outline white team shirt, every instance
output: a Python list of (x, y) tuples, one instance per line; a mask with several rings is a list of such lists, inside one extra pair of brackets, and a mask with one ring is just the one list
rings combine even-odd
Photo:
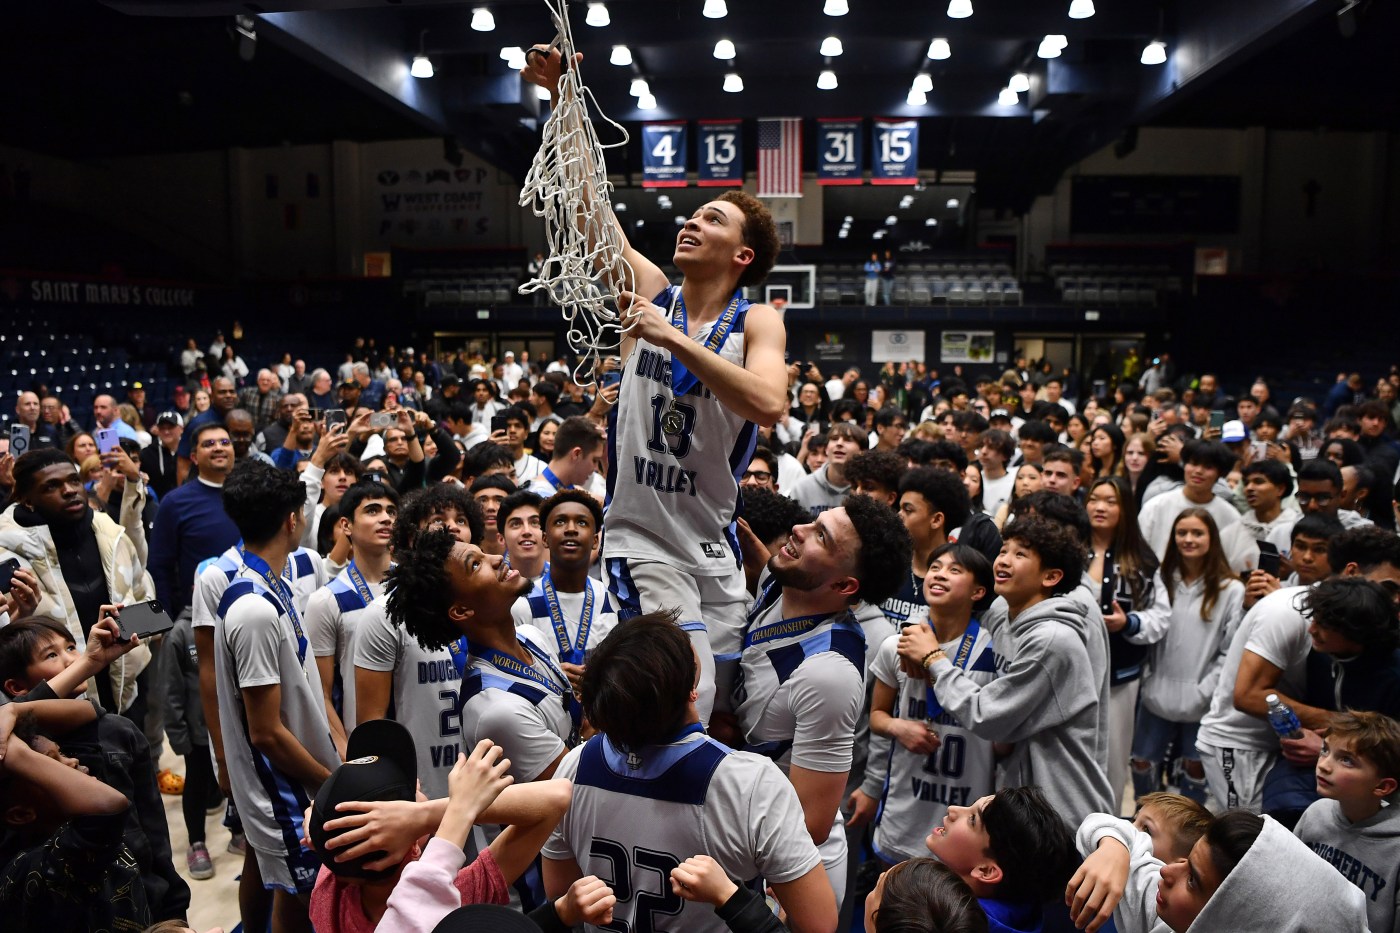
[[(254, 747), (248, 731), (241, 690), (273, 684), (280, 684), (282, 720), (310, 755), (329, 770), (342, 763), (330, 736), (319, 675), (307, 641), (300, 647), (293, 618), (257, 571), (242, 563), (218, 605), (214, 629), (218, 702), (224, 737), (224, 750), (232, 791), (249, 843), (260, 852), (285, 855), (301, 834), (304, 811), (312, 799), (308, 788), (278, 770), (267, 757)], [(296, 878), (298, 885), (315, 879)]]
[[(673, 391), (670, 353), (639, 338), (625, 364), (608, 434), (610, 465), (603, 557), (661, 561), (685, 573), (702, 576), (727, 576), (739, 567), (739, 550), (734, 524), (739, 502), (738, 482), (756, 445), (757, 427), (726, 407), (700, 382), (678, 399)], [(744, 327), (748, 306), (740, 301), (730, 331), (716, 352), (724, 359), (743, 367), (745, 359)], [(692, 338), (702, 344), (717, 335), (724, 316), (698, 329)], [(672, 286), (655, 298), (656, 305), (674, 309), (681, 290)]]
[(431, 799), (448, 797), (448, 778), (462, 747), (460, 721), (458, 712), (460, 676), (448, 649), (429, 650), (424, 648), (400, 626), (395, 625), (386, 617), (383, 600), (375, 600), (359, 618), (354, 630), (354, 666), (371, 671), (392, 673), (390, 718), (404, 725), (415, 738), (418, 772), (424, 793)]
[[(518, 599), (512, 607), (512, 615), (518, 628), (529, 626), (535, 628), (545, 642), (552, 642), (556, 657), (571, 663), (583, 664), (582, 657), (574, 658), (569, 655), (578, 644), (585, 603), (585, 593), (555, 593), (565, 629), (562, 645), (550, 609), (544, 586), (546, 574), (538, 579), (529, 594)], [(617, 626), (618, 618), (605, 586), (589, 576), (586, 585), (592, 596), (593, 613), (592, 620), (582, 651), (591, 651)]]
[(517, 487), (526, 488), (538, 477), (542, 474), (547, 464), (530, 454), (526, 453), (514, 463), (514, 476)]
[[(973, 735), (945, 710), (933, 716), (933, 727), (942, 741), (931, 755), (918, 755), (893, 740), (884, 798), (874, 836), (874, 847), (883, 860), (893, 863), (926, 855), (924, 841), (930, 829), (940, 823), (951, 805), (966, 806), (995, 790), (993, 743)], [(921, 723), (930, 720), (927, 682), (910, 678), (900, 670), (897, 648), (899, 635), (892, 635), (880, 645), (870, 675), (896, 691), (895, 718)], [(980, 687), (996, 678), (996, 662), (990, 631), (979, 626), (971, 641), (963, 667)], [(960, 659), (963, 637), (942, 644), (950, 659)]]
[(354, 635), (359, 622), (368, 611), (370, 606), (382, 597), (384, 590), (383, 582), (370, 582), (352, 573), (349, 565), (328, 584), (314, 593), (308, 603), (305, 615), (308, 635), (315, 657), (334, 657), (335, 677), (341, 691), (341, 704), (339, 712), (348, 734), (357, 722), (355, 706), (354, 661)]
[[(1160, 561), (1165, 554), (1175, 520), (1186, 508), (1199, 506), (1185, 497), (1184, 486), (1159, 495), (1144, 503), (1139, 516), (1139, 524), (1143, 539)], [(1209, 503), (1200, 506), (1210, 513), (1220, 532), (1240, 521), (1240, 513), (1224, 498), (1215, 495)]]
[[(191, 624), (193, 628), (214, 627), (217, 620), (217, 608), (227, 587), (242, 566), (242, 556), (239, 547), (235, 545), (216, 558), (211, 558), (201, 563), (197, 569), (192, 608)], [(289, 556), (282, 577), (291, 585), (295, 607), (304, 614), (307, 609), (311, 596), (328, 582), (323, 559), (313, 550), (301, 546)]]
[(707, 854), (714, 858), (729, 877), (745, 882), (761, 877), (768, 883), (784, 884), (802, 877), (819, 863), (819, 854), (808, 833), (796, 792), (773, 763), (759, 756), (731, 750), (697, 731), (687, 730), (672, 743), (649, 747), (630, 757), (599, 735), (567, 754), (555, 775), (574, 781), (572, 804), (541, 853), (548, 859), (573, 860), (583, 872), (604, 878), (616, 891), (631, 890), (633, 896), (619, 899), (613, 916), (635, 930), (661, 928), (677, 933), (722, 933), (728, 929), (709, 904), (685, 901), (671, 891), (669, 872), (692, 854)]

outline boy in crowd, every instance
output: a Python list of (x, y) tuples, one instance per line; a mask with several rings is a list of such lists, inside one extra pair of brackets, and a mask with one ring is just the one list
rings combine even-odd
[(1002, 504), (1010, 498), (1015, 482), (1015, 473), (1007, 470), (1007, 466), (1015, 452), (1016, 446), (1010, 434), (1002, 430), (990, 429), (981, 435), (976, 450), (977, 461), (981, 471), (983, 510), (986, 514), (995, 515)]
[(521, 489), (506, 497), (500, 504), (496, 517), (496, 527), (504, 543), (506, 564), (534, 584), (548, 568), (548, 555), (542, 539), (540, 521), (540, 506), (543, 499), (526, 489)]
[(352, 555), (344, 571), (312, 596), (306, 608), (306, 626), (319, 671), (328, 719), (339, 750), (343, 751), (347, 735), (358, 721), (355, 708), (354, 645), (357, 626), (369, 608), (383, 593), (383, 580), (392, 562), (390, 546), (398, 508), (398, 495), (391, 486), (371, 480), (358, 482), (345, 493), (339, 507), (338, 532), (349, 540)]
[[(447, 648), (425, 648), (403, 628), (389, 619), (383, 599), (376, 599), (358, 622), (354, 645), (356, 724), (392, 716), (416, 735), (417, 773), (424, 793), (431, 799), (447, 798), (449, 775), (459, 752), (458, 691), (460, 676)], [(484, 523), (480, 509), (461, 486), (438, 484), (405, 496), (394, 527), (394, 552), (408, 554), (421, 532), (445, 529), (455, 540), (469, 545), (483, 536)]]
[(1008, 466), (1014, 468), (1026, 463), (1038, 466), (1042, 465), (1045, 451), (1052, 445), (1058, 443), (1059, 437), (1056, 431), (1043, 421), (1030, 420), (1020, 426), (1017, 432), (1018, 453)]
[(846, 469), (846, 476), (854, 493), (867, 495), (893, 508), (898, 500), (900, 479), (907, 469), (907, 461), (896, 453), (885, 450), (869, 450), (860, 452), (851, 457)]
[(310, 929), (307, 908), (317, 869), (315, 858), (301, 849), (302, 818), (311, 796), (341, 760), (332, 739), (319, 677), (292, 590), (282, 573), (302, 537), (304, 490), (295, 475), (251, 459), (235, 468), (223, 486), (224, 508), (238, 527), (244, 543), (241, 566), (220, 600), (215, 628), (215, 656), (220, 717), (226, 731), (225, 758), (233, 794), (250, 847), (254, 850), (263, 885), (274, 891), (271, 924), (273, 932)]
[[(1063, 816), (1075, 822), (1092, 812), (1108, 811), (1114, 798), (1107, 776), (1107, 647), (1101, 621), (1089, 619), (1077, 599), (1065, 597), (1080, 585), (1086, 564), (1086, 549), (1070, 529), (1035, 514), (1015, 521), (993, 568), (998, 601), (983, 620), (993, 629), (994, 647), (1000, 659), (998, 677), (986, 686), (954, 663), (941, 647), (927, 648), (910, 631), (900, 638), (900, 657), (928, 671), (931, 688), (942, 708), (979, 737), (1016, 745), (1004, 762), (1003, 787), (1038, 785)], [(1093, 638), (1104, 642), (1101, 649), (1089, 642)]]
[(826, 451), (827, 458), (824, 465), (799, 481), (787, 494), (807, 508), (813, 517), (826, 510), (838, 507), (850, 491), (850, 481), (846, 474), (846, 466), (851, 457), (868, 447), (867, 435), (860, 427), (850, 423), (834, 423), (828, 431)]
[(586, 657), (617, 624), (617, 617), (605, 587), (588, 575), (593, 553), (603, 522), (602, 509), (592, 495), (573, 488), (557, 493), (540, 505), (539, 519), (548, 549), (549, 564), (527, 596), (515, 602), (512, 612), (517, 627), (533, 626), (546, 638), (554, 641), (561, 667), (576, 689), (583, 672)]
[(932, 554), (948, 543), (950, 531), (966, 523), (971, 507), (966, 488), (959, 476), (949, 471), (932, 467), (923, 467), (906, 472), (899, 480), (899, 514), (912, 545), (909, 574), (901, 579), (898, 589), (880, 607), (895, 626), (902, 625), (924, 606), (924, 581)]
[[(585, 486), (595, 471), (595, 459), (602, 451), (604, 440), (597, 426), (586, 417), (576, 416), (564, 420), (558, 427), (555, 439), (554, 453), (549, 463), (528, 485), (528, 490), (545, 499), (562, 490)], [(551, 383), (541, 383), (542, 386), (557, 390)]]
[(513, 460), (514, 480), (518, 487), (525, 487), (542, 474), (546, 464), (525, 450), (525, 442), (530, 432), (531, 417), (522, 406), (511, 406), (500, 413), (506, 420), (503, 442), (493, 433), (492, 440), (503, 444), (510, 453)]
[(1347, 712), (1334, 717), (1316, 766), (1316, 789), (1321, 798), (1309, 807), (1295, 827), (1294, 834), (1365, 893), (1368, 921), (1373, 931), (1395, 930), (1400, 883), (1400, 809), (1392, 805), (1400, 779), (1400, 723), (1377, 712)]
[(1228, 500), (1216, 496), (1214, 490), (1217, 481), (1232, 469), (1234, 457), (1224, 445), (1217, 441), (1189, 441), (1184, 445), (1181, 456), (1185, 481), (1184, 486), (1159, 495), (1144, 504), (1139, 515), (1139, 525), (1143, 539), (1160, 560), (1165, 554), (1175, 521), (1182, 510), (1194, 506), (1204, 508), (1210, 513), (1222, 535), (1233, 525), (1240, 521), (1240, 514)]
[(1197, 841), (1206, 833), (1213, 819), (1210, 813), (1201, 803), (1180, 795), (1164, 792), (1155, 792), (1140, 796), (1137, 800), (1138, 810), (1132, 821), (1135, 828), (1151, 837), (1154, 857), (1167, 864), (1186, 859)]
[(1044, 490), (1079, 500), (1084, 456), (1082, 452), (1076, 449), (1062, 446), (1054, 446), (1045, 451), (1042, 460), (1042, 481)]
[(1237, 523), (1221, 531), (1222, 544), (1234, 570), (1241, 573), (1248, 567), (1257, 567), (1258, 542), (1269, 542), (1282, 554), (1289, 551), (1289, 532), (1302, 515), (1295, 508), (1284, 508), (1283, 503), (1293, 492), (1293, 480), (1288, 467), (1273, 458), (1250, 463), (1241, 472), (1244, 498), (1249, 507)]
[(506, 552), (504, 542), (500, 534), (497, 519), (498, 512), (505, 499), (517, 491), (517, 486), (509, 476), (489, 473), (478, 475), (470, 487), (470, 494), (481, 511), (486, 531), (483, 540), (475, 543), (486, 553), (502, 557)]

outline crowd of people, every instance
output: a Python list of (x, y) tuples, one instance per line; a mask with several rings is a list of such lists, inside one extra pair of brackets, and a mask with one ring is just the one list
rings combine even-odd
[[(147, 412), (140, 386), (95, 400), (91, 420), (34, 391), (16, 405), (32, 449), (1, 461), (0, 625), (0, 909), (21, 929), (185, 930), (193, 892), (214, 875), (205, 822), (218, 806), (243, 858), (237, 896), (244, 930), (634, 929), (833, 932), (854, 912), (869, 930), (1395, 930), (1400, 863), (1392, 802), (1400, 779), (1400, 539), (1395, 532), (1395, 372), (1375, 385), (1347, 375), (1325, 399), (1277, 404), (1262, 380), (1232, 399), (1214, 374), (1176, 375), (1164, 357), (1102, 398), (1044, 364), (976, 377), (887, 364), (873, 382), (787, 358), (783, 320), (740, 290), (763, 280), (779, 250), (774, 222), (757, 199), (732, 191), (698, 208), (676, 237), (682, 287), (629, 246), (624, 304), (634, 325), (594, 387), (575, 383), (567, 361), (423, 355), (358, 340), (332, 375), (289, 356), (255, 373), (225, 368), (199, 397), (210, 363), (196, 341), (174, 408)], [(177, 872), (161, 792), (180, 794), (189, 847)], [(556, 92), (559, 52), (541, 48), (525, 78)], [(166, 740), (185, 774), (157, 771)]]

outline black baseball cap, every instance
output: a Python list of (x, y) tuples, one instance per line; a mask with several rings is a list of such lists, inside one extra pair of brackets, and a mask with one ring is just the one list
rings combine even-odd
[(450, 374), (443, 377), (440, 384), (444, 388), (451, 386), (460, 386), (460, 379), (455, 375)]
[(434, 929), (434, 933), (538, 933), (540, 927), (524, 913), (501, 905), (473, 904), (460, 907), (445, 916)]
[(326, 867), (339, 877), (378, 880), (392, 875), (398, 866), (375, 872), (368, 871), (363, 865), (385, 856), (383, 852), (372, 853), (350, 862), (335, 862), (335, 853), (326, 850), (325, 844), (337, 834), (327, 834), (324, 823), (340, 816), (336, 811), (338, 804), (354, 801), (414, 801), (417, 783), (417, 761), (414, 740), (405, 727), (397, 722), (385, 719), (361, 723), (348, 738), (346, 762), (333, 771), (318, 791), (312, 809), (308, 832), (316, 853)]
[(171, 424), (182, 428), (184, 424), (182, 416), (178, 412), (171, 410), (167, 410), (158, 415), (154, 423), (158, 426), (164, 424)]

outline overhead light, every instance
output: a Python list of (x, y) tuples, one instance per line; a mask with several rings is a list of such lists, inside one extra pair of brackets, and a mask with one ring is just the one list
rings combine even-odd
[(626, 212), (628, 208), (626, 202), (618, 201), (613, 206), (614, 212)]
[(687, 219), (684, 215), (675, 215), (674, 221), (677, 226), (682, 226), (686, 223)]
[(536, 85), (534, 89), (538, 100), (547, 101), (551, 99), (551, 93), (549, 89), (542, 86)]
[(872, 236), (873, 239), (879, 240), (884, 238), (887, 232), (883, 229), (877, 229)]
[(1016, 106), (1020, 103), (1017, 93), (1009, 87), (1004, 87), (1000, 92), (998, 98), (998, 105), (1007, 107)]
[(477, 31), (488, 32), (495, 30), (495, 23), (494, 18), (490, 10), (484, 7), (479, 7), (472, 10), (471, 29)]
[(888, 226), (894, 226), (897, 222), (897, 218), (894, 214), (887, 216), (884, 223)]
[(853, 222), (853, 215), (846, 215), (843, 220), (843, 223), (849, 224)]
[(630, 50), (626, 45), (617, 45), (612, 47), (610, 63), (617, 66), (628, 66), (632, 64), (633, 60)]
[(1067, 38), (1063, 35), (1047, 35), (1041, 42), (1037, 51), (1038, 58), (1049, 59), (1058, 57), (1067, 45)]
[(960, 204), (959, 200), (956, 198), (949, 198), (946, 203), (946, 209), (955, 210), (959, 208)]
[(927, 103), (927, 94), (916, 86), (909, 91), (907, 98), (907, 104), (910, 106), (925, 106)]
[(848, 237), (848, 231), (846, 228), (842, 228), (838, 233), (838, 238), (844, 239)]
[(640, 96), (638, 100), (638, 109), (643, 110), (651, 110), (656, 109), (657, 105), (655, 97), (651, 93), (647, 93)]
[(741, 76), (733, 71), (725, 75), (722, 89), (726, 92), (735, 93), (741, 92), (745, 89)]
[(522, 70), (526, 65), (526, 56), (523, 49), (517, 46), (512, 46), (508, 47), (503, 47), (500, 52), (500, 56), (511, 70)]
[(725, 38), (717, 41), (714, 48), (713, 55), (716, 59), (723, 60), (733, 60), (736, 55), (735, 46), (731, 40)]
[(930, 75), (924, 72), (920, 72), (915, 77), (913, 83), (913, 90), (923, 93), (927, 93), (933, 89), (933, 83)]
[(973, 16), (973, 8), (971, 0), (950, 0), (947, 11), (947, 15), (951, 18), (958, 19), (967, 18)]
[(705, 0), (702, 12), (702, 15), (708, 18), (724, 18), (727, 14), (727, 9), (725, 0)]
[(913, 204), (913, 196), (907, 195), (900, 199), (899, 209), (908, 209)]
[(640, 218), (635, 221), (635, 225), (638, 229), (644, 227), (645, 223), (645, 219)]
[(847, 0), (826, 0), (823, 12), (829, 16), (839, 16), (846, 15), (849, 11)]
[(640, 77), (636, 77), (630, 82), (629, 93), (635, 97), (641, 97), (649, 94), (649, 86), (646, 80)]
[(1071, 0), (1068, 14), (1069, 18), (1078, 20), (1089, 18), (1095, 15), (1095, 9), (1093, 0)]
[(838, 81), (835, 72), (831, 70), (823, 70), (818, 77), (817, 84), (818, 89), (827, 90), (838, 88)]
[(819, 51), (822, 56), (829, 57), (835, 57), (843, 54), (843, 46), (841, 40), (835, 36), (828, 36), (823, 40)]
[(610, 17), (606, 5), (600, 2), (589, 2), (587, 8), (587, 12), (585, 20), (587, 25), (595, 27), (603, 27), (609, 25), (610, 21)]
[(1017, 93), (1024, 93), (1030, 91), (1030, 84), (1028, 75), (1023, 72), (1014, 73), (1010, 80), (1008, 86), (1011, 90)]
[(1140, 60), (1143, 65), (1159, 65), (1165, 63), (1167, 58), (1165, 43), (1159, 40), (1153, 40), (1146, 45), (1142, 52)]
[(432, 64), (429, 58), (425, 55), (420, 54), (413, 57), (410, 73), (414, 78), (425, 79), (433, 77), (434, 71)]
[(932, 60), (945, 60), (951, 57), (951, 53), (950, 44), (946, 38), (934, 38), (931, 42), (927, 53), (927, 57)]
[(930, 217), (925, 220), (925, 227), (933, 227), (937, 226), (938, 222), (935, 218)]

